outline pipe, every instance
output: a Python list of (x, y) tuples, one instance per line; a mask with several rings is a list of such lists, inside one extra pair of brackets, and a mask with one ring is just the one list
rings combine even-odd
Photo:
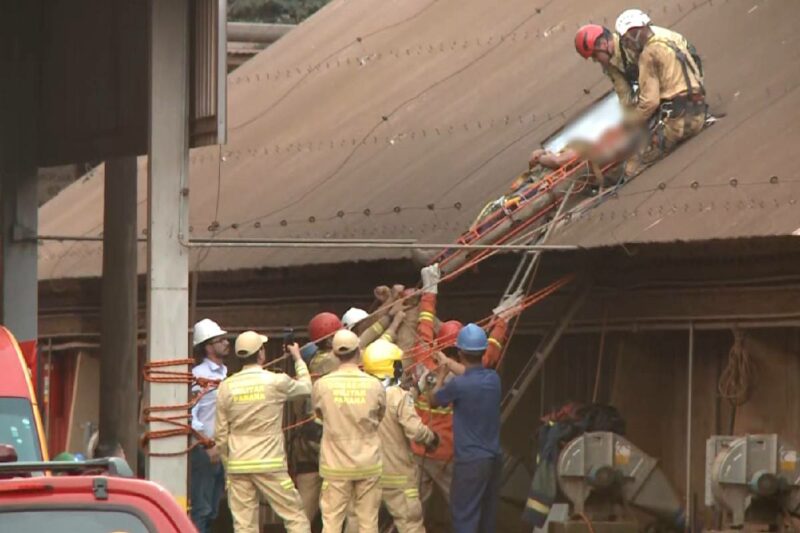
[(692, 472), (691, 463), (692, 455), (691, 451), (692, 441), (692, 423), (693, 401), (693, 378), (694, 344), (694, 324), (690, 321), (688, 331), (688, 361), (687, 384), (687, 419), (686, 442), (686, 516), (685, 527), (687, 532), (692, 532), (693, 516), (694, 509), (692, 505), (691, 488), (691, 476)]
[[(444, 244), (419, 243), (409, 239), (287, 239), (275, 238), (273, 239), (229, 239), (225, 240), (209, 239), (192, 239), (182, 244), (189, 248), (288, 248), (355, 249), (365, 248), (370, 249), (463, 249), (521, 251), (531, 252), (538, 251), (563, 251), (578, 250), (582, 247), (575, 245), (475, 245), (450, 243)], [(42, 241), (56, 241), (101, 242), (103, 237), (53, 235), (38, 235), (35, 240)], [(139, 242), (146, 242), (146, 239), (140, 237)]]
[(227, 42), (248, 42), (268, 44), (274, 43), (297, 26), (293, 24), (257, 23), (227, 22)]

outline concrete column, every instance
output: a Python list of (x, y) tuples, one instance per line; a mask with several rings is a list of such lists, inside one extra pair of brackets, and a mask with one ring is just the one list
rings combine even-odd
[(6, 38), (2, 39), (2, 80), (0, 84), (0, 173), (0, 268), (2, 275), (0, 306), (0, 318), (3, 324), (10, 329), (19, 341), (26, 344), (22, 349), (33, 348), (37, 337), (37, 244), (35, 240), (38, 228), (37, 179), (37, 151), (38, 147), (37, 116), (39, 103), (37, 99), (40, 67), (39, 46), (41, 31), (39, 23), (41, 5), (38, 0), (27, 2), (14, 2), (15, 8), (2, 10), (3, 19), (0, 23), (0, 34)]
[[(188, 140), (189, 0), (159, 0), (151, 3), (150, 112), (148, 198), (148, 250), (147, 299), (148, 361), (186, 358), (188, 354), (188, 250), (180, 244), (188, 229), (188, 191), (186, 187), (188, 163)], [(183, 507), (187, 507), (187, 456), (183, 454), (170, 457), (149, 457), (147, 467), (148, 477), (165, 487)], [(175, 405), (187, 402), (189, 389), (185, 384), (150, 384), (147, 402), (151, 405)], [(188, 436), (151, 440), (150, 452), (175, 453), (187, 448)], [(170, 429), (163, 424), (152, 424), (150, 430)]]
[(135, 156), (107, 160), (105, 168), (101, 333), (100, 395), (99, 402), (99, 429), (101, 442), (119, 442), (125, 451), (129, 465), (136, 473), (139, 429), (138, 418), (137, 307), (137, 161)]
[(2, 219), (2, 322), (15, 336), (22, 343), (35, 342), (37, 338), (38, 305), (37, 266), (37, 244), (35, 240), (38, 226), (37, 180), (35, 164), (3, 173), (0, 188)]

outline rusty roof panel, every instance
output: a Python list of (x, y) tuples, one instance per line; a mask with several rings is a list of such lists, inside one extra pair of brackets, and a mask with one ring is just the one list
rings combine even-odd
[[(499, 3), (471, 0), (335, 1), (229, 76), (229, 145), (192, 150), (190, 167), (192, 237), (415, 237), (428, 242), (450, 241), (462, 231), (488, 200), (499, 194), (525, 165), (529, 151), (610, 87), (597, 66), (578, 57), (572, 46), (573, 31), (588, 20), (611, 24), (618, 13), (629, 6), (622, 0), (590, 3), (578, 0), (546, 1), (509, 0)], [(657, 1), (639, 2), (657, 22), (684, 32), (703, 54), (710, 102), (728, 116), (622, 189), (619, 196), (570, 221), (554, 237), (554, 242), (594, 247), (626, 242), (669, 241), (788, 234), (800, 227), (795, 203), (800, 197), (799, 152), (795, 147), (800, 139), (800, 39), (793, 26), (800, 15), (799, 2), (767, 0)], [(406, 253), (389, 250), (317, 250), (217, 249), (193, 262), (201, 270), (223, 270), (404, 257)], [(44, 234), (98, 235), (102, 230), (102, 167), (41, 208), (40, 232)], [(41, 246), (40, 277), (45, 278), (98, 276), (102, 263), (99, 243), (48, 243)], [(145, 160), (140, 160), (140, 231), (145, 221)]]

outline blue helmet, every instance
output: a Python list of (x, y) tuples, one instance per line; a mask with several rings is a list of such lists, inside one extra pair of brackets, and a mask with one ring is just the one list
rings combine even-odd
[(467, 352), (481, 352), (486, 350), (488, 346), (488, 338), (483, 328), (473, 323), (469, 323), (460, 330), (457, 336), (456, 343), (456, 347), (460, 350)]

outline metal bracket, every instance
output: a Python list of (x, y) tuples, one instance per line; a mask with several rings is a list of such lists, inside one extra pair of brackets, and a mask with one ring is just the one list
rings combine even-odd
[(97, 477), (93, 479), (93, 494), (96, 500), (108, 500), (108, 479), (104, 477)]

